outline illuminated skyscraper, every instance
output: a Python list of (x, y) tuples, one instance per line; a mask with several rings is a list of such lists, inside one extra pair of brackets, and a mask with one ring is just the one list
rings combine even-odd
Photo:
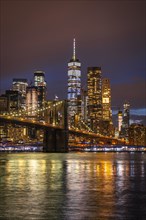
[(35, 71), (34, 74), (34, 85), (37, 89), (38, 95), (38, 106), (39, 108), (43, 107), (46, 100), (46, 85), (47, 87), (45, 79), (45, 73), (42, 71)]
[(37, 87), (33, 86), (29, 86), (28, 88), (27, 86), (26, 95), (26, 109), (28, 113), (29, 111), (29, 114), (27, 115), (32, 116), (36, 116), (37, 114), (36, 110), (38, 109), (38, 94)]
[(88, 116), (89, 124), (91, 128), (94, 132), (100, 133), (100, 125), (102, 118), (102, 87), (101, 72), (101, 68), (99, 67), (88, 67), (87, 81), (87, 85), (88, 103)]
[(82, 117), (82, 119), (85, 120), (83, 121), (87, 123), (88, 117), (88, 100), (87, 91), (82, 89), (81, 95), (82, 99), (81, 107)]
[(129, 141), (130, 145), (142, 146), (146, 146), (146, 126), (145, 128), (143, 124), (138, 124), (134, 123), (130, 125), (129, 128)]
[(115, 131), (114, 132), (114, 128), (112, 120), (111, 102), (111, 91), (110, 82), (108, 78), (103, 78), (102, 81), (102, 121), (101, 130), (101, 134), (108, 136), (113, 136)]
[(13, 78), (13, 83), (12, 87), (13, 91), (18, 91), (25, 96), (26, 94), (26, 89), (28, 85), (27, 79), (21, 79), (15, 78), (14, 80)]
[(68, 66), (68, 96), (67, 94), (68, 102), (68, 108), (69, 124), (72, 124), (74, 121), (76, 115), (80, 115), (81, 113), (81, 65), (80, 61), (76, 58), (75, 49), (75, 38), (73, 41), (73, 55), (71, 60), (69, 61)]
[(118, 114), (118, 131), (120, 132), (121, 131), (122, 121), (123, 120), (122, 111), (119, 111)]
[(103, 120), (110, 121), (111, 119), (111, 92), (110, 83), (109, 79), (105, 78), (103, 79), (102, 80), (102, 104)]
[(39, 87), (37, 86), (42, 86), (46, 87), (45, 77), (45, 73), (42, 71), (35, 71), (34, 74), (34, 86)]

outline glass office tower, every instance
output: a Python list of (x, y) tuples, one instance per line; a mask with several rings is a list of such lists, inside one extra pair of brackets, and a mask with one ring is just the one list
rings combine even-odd
[(81, 65), (80, 61), (76, 58), (75, 49), (75, 38), (73, 41), (73, 55), (71, 60), (69, 61), (68, 66), (68, 97), (67, 95), (68, 101), (68, 116), (69, 124), (73, 124), (76, 116), (77, 115), (79, 116), (81, 113)]
[(103, 78), (102, 81), (102, 104), (103, 120), (110, 121), (111, 121), (111, 93), (110, 82), (108, 78)]
[(94, 132), (99, 133), (100, 133), (101, 122), (102, 118), (102, 85), (101, 72), (101, 68), (99, 67), (88, 67), (87, 80), (87, 85), (88, 103), (88, 119), (89, 125)]
[(34, 74), (34, 85), (37, 89), (38, 97), (38, 107), (41, 108), (44, 106), (46, 99), (46, 90), (47, 92), (46, 87), (47, 85), (45, 79), (45, 73), (42, 71), (35, 71)]

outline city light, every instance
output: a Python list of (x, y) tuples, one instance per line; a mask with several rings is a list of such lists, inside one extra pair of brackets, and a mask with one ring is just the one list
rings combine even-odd
[[(67, 144), (66, 148), (62, 149), (63, 151), (67, 149), (72, 149), (97, 152), (100, 151), (145, 151), (145, 148), (140, 147), (146, 145), (145, 138), (146, 128), (142, 125), (134, 124), (130, 125), (130, 104), (126, 101), (123, 106), (124, 110), (118, 112), (118, 128), (114, 127), (112, 119), (111, 100), (111, 94), (110, 79), (102, 77), (102, 72), (101, 67), (87, 67), (87, 91), (81, 89), (81, 64), (76, 55), (75, 38), (73, 41), (73, 55), (68, 65), (68, 81), (67, 100), (59, 100), (59, 98), (49, 101), (46, 99), (47, 85), (45, 78), (45, 72), (40, 70), (34, 72), (34, 84), (28, 85), (27, 79), (13, 79), (12, 90), (7, 90), (5, 94), (0, 96), (0, 102), (7, 102), (0, 107), (0, 118), (5, 124), (0, 127), (2, 135), (0, 141), (1, 150), (5, 149), (12, 150), (14, 144), (28, 143), (23, 149), (31, 149), (28, 147), (30, 143), (46, 145), (49, 132), (53, 132), (52, 134), (56, 139), (55, 151), (60, 141), (64, 140), (64, 144)], [(118, 145), (124, 147), (112, 147)], [(53, 139), (51, 136), (52, 144), (54, 144)], [(137, 147), (130, 147), (130, 144)], [(35, 146), (30, 150), (35, 149)], [(15, 134), (17, 130), (18, 135)]]

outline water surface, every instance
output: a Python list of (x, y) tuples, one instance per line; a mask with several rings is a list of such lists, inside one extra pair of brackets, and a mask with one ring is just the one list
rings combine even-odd
[(142, 220), (146, 219), (146, 154), (138, 153), (68, 153), (64, 154), (26, 153), (16, 153), (12, 154), (0, 154), (0, 219), (4, 220), (11, 219), (24, 219), (28, 220), (31, 219), (68, 220), (97, 220), (104, 220), (113, 219), (118, 220), (123, 219), (138, 220)]

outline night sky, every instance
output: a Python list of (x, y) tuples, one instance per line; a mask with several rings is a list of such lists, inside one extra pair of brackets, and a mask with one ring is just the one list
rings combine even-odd
[(67, 98), (67, 64), (72, 56), (72, 43), (74, 36), (76, 39), (76, 50), (77, 58), (81, 61), (82, 67), (82, 86), (86, 88), (87, 70), (87, 66), (100, 66), (102, 70), (102, 76), (110, 79), (112, 91), (112, 110), (122, 108), (124, 102), (129, 101), (132, 109), (131, 114), (140, 115), (133, 117), (139, 120), (143, 119), (146, 114), (146, 62), (146, 1), (97, 1), (76, 1), (78, 0), (70, 1), (57, 0), (55, 1), (15, 1), (1, 0), (1, 19), (0, 32), (1, 36), (0, 47), (1, 54), (0, 67), (0, 95), (6, 90), (12, 88), (12, 78), (27, 78), (29, 82), (33, 80), (33, 73), (36, 69), (45, 71), (48, 88), (48, 99), (53, 99), (55, 94), (61, 99)]

